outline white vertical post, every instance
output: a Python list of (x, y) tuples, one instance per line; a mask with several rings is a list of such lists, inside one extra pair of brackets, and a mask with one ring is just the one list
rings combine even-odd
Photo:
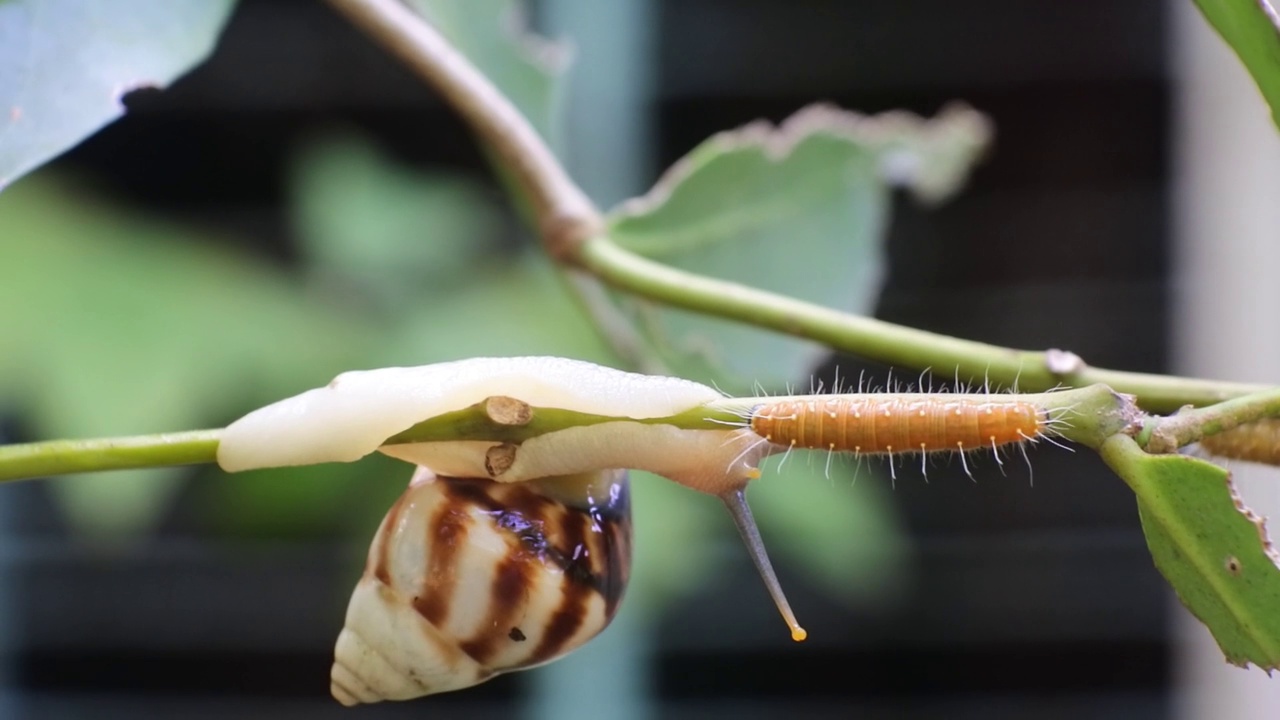
[[(1172, 0), (1170, 49), (1173, 84), (1173, 188), (1172, 201), (1174, 366), (1181, 373), (1226, 379), (1280, 384), (1280, 136), (1265, 104), (1243, 65), (1200, 15), (1190, 0)], [(1273, 720), (1280, 717), (1280, 681), (1257, 669), (1242, 670), (1227, 664), (1208, 631), (1179, 604), (1175, 609), (1175, 715), (1183, 720)], [(1262, 515), (1270, 517), (1272, 538), (1280, 537), (1280, 470), (1235, 463), (1231, 468), (1246, 502)]]
[(546, 35), (569, 38), (575, 48), (574, 61), (570, 71), (564, 161), (574, 179), (603, 210), (625, 199), (644, 192), (654, 161), (652, 157), (653, 77), (657, 71), (654, 35), (658, 10), (653, 0), (543, 0), (541, 5)]
[[(543, 32), (554, 38), (568, 37), (576, 48), (571, 69), (563, 159), (572, 177), (603, 210), (626, 198), (643, 192), (651, 169), (652, 74), (656, 71), (653, 34), (658, 10), (652, 0), (544, 0), (540, 5)], [(633, 602), (624, 601), (611, 627), (584, 648), (528, 677), (533, 682), (531, 703), (525, 715), (532, 720), (583, 720), (606, 717), (616, 720), (637, 720), (656, 715), (650, 697), (652, 692), (653, 628)]]

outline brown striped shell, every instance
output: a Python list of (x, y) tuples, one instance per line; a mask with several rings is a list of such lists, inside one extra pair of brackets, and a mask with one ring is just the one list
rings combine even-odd
[(547, 663), (588, 641), (606, 627), (617, 610), (629, 575), (631, 544), (630, 502), (626, 471), (610, 471), (520, 483), (499, 483), (485, 479), (436, 477), (421, 467), (407, 490), (387, 514), (372, 543), (365, 572), (354, 590), (337, 644), (331, 676), (331, 694), (344, 705), (406, 699), (468, 687), (502, 673)]

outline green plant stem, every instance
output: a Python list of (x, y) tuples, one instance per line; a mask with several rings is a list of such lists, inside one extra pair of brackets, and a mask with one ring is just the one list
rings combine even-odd
[(1201, 439), (1265, 417), (1280, 417), (1280, 390), (1273, 389), (1236, 398), (1207, 407), (1192, 410), (1188, 409), (1169, 417), (1150, 418), (1137, 440), (1150, 453), (1168, 453)]
[[(385, 445), (449, 441), (482, 441), (519, 443), (544, 434), (605, 423), (622, 422), (669, 425), (688, 430), (730, 430), (747, 425), (753, 407), (761, 402), (760, 398), (725, 398), (669, 416), (639, 419), (592, 414), (557, 408), (536, 408), (510, 398), (490, 398), (467, 407), (431, 417), (385, 440)], [(221, 430), (202, 430), (189, 432), (87, 440), (62, 440), (0, 446), (0, 481), (115, 469), (131, 469), (215, 462)], [(1062, 418), (1053, 435), (1097, 448), (1103, 439), (1132, 425), (1135, 411), (1130, 400), (1101, 385), (1073, 390), (1039, 394), (1001, 395), (1001, 400), (1030, 402), (1053, 417)], [(770, 401), (801, 400), (811, 396), (771, 397)], [(513, 414), (512, 408), (524, 410)]]
[(59, 440), (22, 444), (0, 445), (0, 481), (7, 481), (94, 471), (161, 467), (214, 462), (221, 430), (198, 430), (185, 432), (85, 440)]
[(1063, 353), (1016, 350), (950, 337), (849, 314), (739, 284), (692, 274), (657, 263), (625, 250), (607, 238), (596, 237), (580, 246), (571, 259), (615, 288), (665, 304), (744, 323), (823, 343), (829, 347), (893, 366), (917, 368), (955, 368), (961, 377), (975, 383), (987, 379), (1000, 385), (1039, 392), (1063, 385), (1077, 387), (1104, 383), (1119, 392), (1135, 395), (1140, 406), (1152, 412), (1171, 412), (1186, 405), (1207, 406), (1237, 396), (1268, 389), (1263, 386), (1108, 370), (1062, 360)]

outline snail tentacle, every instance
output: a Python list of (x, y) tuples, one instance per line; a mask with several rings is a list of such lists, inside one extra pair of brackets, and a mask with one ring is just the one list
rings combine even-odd
[(719, 496), (732, 518), (746, 546), (747, 550), (779, 612), (790, 629), (793, 641), (800, 642), (807, 638), (807, 631), (800, 626), (791, 608), (770, 561), (766, 548), (745, 496), (745, 487), (723, 493)]

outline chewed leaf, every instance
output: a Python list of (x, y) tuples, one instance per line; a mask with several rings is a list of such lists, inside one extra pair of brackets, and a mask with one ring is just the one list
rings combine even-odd
[(59, 154), (123, 113), (122, 96), (132, 90), (145, 87), (164, 87), (210, 53), (235, 0), (116, 0), (107, 4), (74, 0), (10, 0), (0, 3), (0, 189), (31, 169)]
[(1229, 662), (1242, 666), (1252, 663), (1268, 671), (1280, 667), (1280, 555), (1268, 537), (1264, 522), (1241, 501), (1226, 470), (1204, 461), (1180, 455), (1148, 455), (1128, 436), (1118, 435), (1105, 442), (1102, 449), (1103, 458), (1130, 486), (1137, 496), (1141, 521), (1155, 564), (1189, 610), (1208, 627)]
[[(886, 182), (910, 190), (921, 202), (934, 203), (945, 201), (961, 189), (974, 165), (986, 150), (991, 141), (992, 127), (985, 116), (965, 106), (952, 105), (945, 108), (936, 118), (925, 120), (906, 112), (891, 112), (878, 116), (861, 126), (865, 141), (878, 147), (881, 158), (881, 173)], [(855, 125), (850, 131), (858, 132), (859, 126)]]
[(565, 83), (561, 80), (571, 58), (567, 46), (533, 34), (527, 28), (524, 3), (519, 0), (408, 0), (408, 5), (430, 22), (459, 50), (471, 60), (519, 109), (553, 148), (558, 148)]
[[(901, 185), (930, 200), (939, 200), (957, 188), (990, 135), (985, 119), (970, 109), (953, 108), (931, 121), (901, 112), (869, 117), (827, 106), (815, 106), (802, 110), (776, 128), (762, 121), (711, 137), (673, 166), (647, 195), (622, 204), (609, 215), (611, 235), (622, 247), (679, 267), (855, 313), (869, 314), (879, 294), (884, 262), (883, 240), (891, 186)], [(823, 351), (818, 346), (678, 311), (653, 310), (648, 325), (658, 348), (673, 350), (671, 364), (686, 374), (709, 367), (726, 374), (709, 373), (712, 379), (733, 386), (735, 380), (779, 384), (806, 372)]]
[[(879, 178), (889, 184), (910, 189), (926, 200), (941, 201), (959, 189), (974, 164), (990, 144), (992, 129), (985, 115), (959, 104), (948, 105), (936, 118), (928, 119), (900, 110), (869, 116), (823, 104), (806, 106), (775, 127), (766, 121), (756, 121), (738, 129), (715, 134), (671, 167), (646, 195), (624, 202), (609, 214), (616, 225), (637, 218), (649, 218), (662, 211), (673, 213), (692, 203), (689, 194), (708, 182), (702, 175), (714, 169), (714, 165), (742, 155), (759, 159), (752, 166), (776, 165), (784, 172), (808, 144), (827, 137), (851, 148), (878, 158)], [(752, 208), (725, 206), (745, 212)]]

